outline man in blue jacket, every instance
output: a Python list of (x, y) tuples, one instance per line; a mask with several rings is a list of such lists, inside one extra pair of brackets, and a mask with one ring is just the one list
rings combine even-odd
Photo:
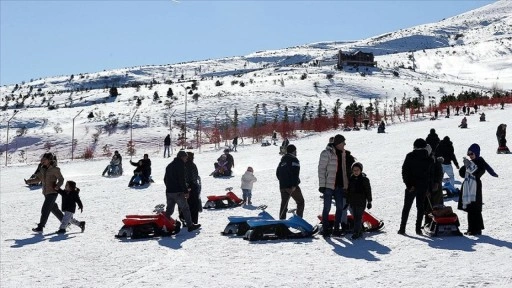
[(279, 219), (286, 219), (286, 214), (288, 210), (288, 204), (290, 197), (294, 199), (297, 205), (297, 209), (296, 214), (301, 217), (303, 217), (305, 202), (301, 190), (299, 186), (300, 182), (299, 176), (300, 170), (300, 163), (296, 156), (296, 149), (295, 145), (288, 145), (286, 149), (287, 153), (282, 157), (276, 171), (276, 175), (279, 181), (281, 197), (281, 203), (279, 215)]

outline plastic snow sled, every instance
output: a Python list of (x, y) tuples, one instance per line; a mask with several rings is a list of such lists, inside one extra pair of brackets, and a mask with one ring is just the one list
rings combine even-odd
[[(456, 187), (450, 183), (449, 179), (443, 179), (443, 185), (442, 190), (443, 188), (443, 194), (444, 198), (448, 198), (458, 196), (460, 193), (460, 188)], [(459, 185), (462, 183), (459, 181), (455, 181), (455, 185)]]
[(203, 207), (205, 209), (217, 209), (230, 208), (239, 206), (243, 204), (243, 200), (239, 198), (236, 194), (232, 192), (233, 187), (229, 187), (224, 190), (229, 191), (225, 194), (227, 195), (222, 195), (218, 196), (214, 195), (207, 196), (207, 200), (208, 199)]
[(274, 218), (267, 212), (264, 210), (268, 207), (266, 205), (262, 205), (256, 208), (263, 210), (256, 216), (245, 217), (243, 216), (229, 216), (228, 218), (229, 222), (225, 228), (223, 232), (220, 233), (223, 235), (232, 235), (241, 236), (245, 235), (250, 228), (247, 221), (252, 220), (274, 220)]
[(264, 240), (289, 239), (293, 239), (311, 237), (318, 232), (318, 226), (314, 227), (295, 213), (296, 209), (292, 209), (287, 212), (294, 214), (291, 217), (285, 220), (272, 220), (268, 219), (250, 220), (247, 221), (249, 228), (243, 239), (251, 241)]
[(122, 222), (124, 224), (115, 237), (118, 238), (132, 238), (130, 239), (148, 238), (162, 236), (168, 236), (176, 234), (180, 232), (181, 226), (180, 222), (166, 216), (164, 212), (165, 204), (160, 204), (154, 207), (156, 214), (150, 215), (126, 215)]
[[(362, 231), (367, 232), (373, 232), (381, 230), (384, 226), (384, 222), (368, 212), (364, 210), (362, 218), (362, 223), (363, 227)], [(349, 214), (347, 216), (347, 228), (346, 232), (352, 232), (354, 228), (354, 220), (353, 215)], [(331, 227), (333, 227), (335, 219), (335, 214), (329, 214), (328, 219)], [(318, 219), (322, 222), (322, 215), (318, 215)]]
[(433, 212), (427, 215), (433, 220), (428, 224), (427, 224), (422, 228), (427, 235), (436, 237), (437, 236), (462, 236), (462, 234), (458, 228), (460, 225), (457, 214), (453, 213), (452, 208), (448, 206), (449, 207), (434, 208)]

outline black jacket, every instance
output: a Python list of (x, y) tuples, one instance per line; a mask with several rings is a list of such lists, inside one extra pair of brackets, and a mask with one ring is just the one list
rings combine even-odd
[[(234, 169), (234, 160), (233, 156), (229, 153), (227, 153), (223, 155), (226, 155), (227, 164), (227, 168), (230, 172), (231, 171), (233, 167)], [(221, 157), (220, 157), (216, 160), (219, 161), (220, 161)]]
[(76, 203), (80, 209), (83, 209), (83, 205), (79, 196), (79, 190), (77, 191), (68, 191), (60, 189), (56, 191), (62, 196), (62, 204), (61, 208), (63, 212), (70, 212), (75, 213), (76, 209)]
[(434, 151), (435, 151), (438, 146), (440, 142), (440, 139), (436, 133), (435, 132), (433, 133), (429, 133), (426, 139), (425, 140), (431, 147), (433, 152)]
[(164, 182), (166, 186), (166, 193), (172, 193), (187, 192), (187, 188), (185, 172), (185, 162), (180, 158), (176, 157), (166, 168), (164, 179)]
[(409, 191), (413, 187), (415, 187), (415, 191), (422, 192), (426, 192), (431, 182), (431, 167), (433, 164), (433, 159), (427, 155), (427, 151), (424, 149), (416, 149), (411, 152), (407, 154), (402, 167), (402, 175), (403, 181)]
[[(338, 157), (338, 167), (336, 175), (336, 182), (335, 186), (338, 187), (345, 187), (343, 180), (342, 160), (341, 151), (335, 149), (337, 157)], [(352, 174), (351, 169), (352, 164), (355, 162), (355, 158), (352, 156), (350, 151), (346, 150), (345, 149), (346, 169), (347, 179), (350, 178), (351, 174)]]
[[(141, 159), (137, 162), (134, 162), (130, 161), (130, 164), (137, 167), (134, 171), (135, 172), (141, 172), (144, 177), (148, 179), (151, 175), (151, 160), (149, 159)], [(139, 166), (139, 162), (143, 163)]]
[(288, 188), (300, 185), (299, 175), (300, 171), (300, 163), (298, 159), (293, 155), (288, 153), (283, 156), (276, 170), (276, 175), (279, 181), (280, 188)]
[(444, 139), (440, 141), (435, 153), (436, 158), (442, 156), (444, 160), (442, 164), (449, 165), (453, 162), (458, 169), (459, 165), (458, 162), (454, 154), (454, 148), (452, 142), (449, 140)]
[(164, 140), (164, 145), (166, 146), (170, 146), (171, 142), (170, 135), (167, 135)]
[(359, 176), (351, 175), (348, 186), (347, 193), (347, 202), (353, 207), (366, 207), (366, 202), (372, 202), (372, 197), (370, 181), (363, 172)]

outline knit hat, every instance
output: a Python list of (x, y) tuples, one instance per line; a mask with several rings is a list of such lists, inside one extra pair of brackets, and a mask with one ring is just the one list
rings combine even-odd
[(419, 138), (415, 140), (413, 145), (415, 149), (416, 148), (425, 148), (427, 144), (425, 140), (421, 138)]
[(432, 134), (436, 133), (435, 129), (433, 128), (431, 129), (430, 130), (431, 135)]
[(288, 145), (286, 149), (287, 149), (287, 153), (292, 153), (296, 151), (296, 146), (292, 144), (290, 145)]
[(336, 134), (338, 135), (335, 135), (333, 142), (334, 147), (335, 146), (341, 143), (345, 142), (345, 137), (340, 134)]
[(253, 168), (249, 166), (247, 169), (247, 171), (252, 172), (254, 172)]
[(476, 158), (480, 157), (480, 146), (477, 144), (475, 143), (471, 145), (468, 149), (468, 153), (471, 152), (473, 152), (475, 154)]
[(182, 150), (180, 150), (177, 154), (177, 158), (188, 157), (187, 152), (186, 152)]
[(363, 169), (363, 165), (359, 162), (354, 162), (351, 167), (351, 169), (352, 171), (354, 167), (359, 167), (359, 168), (361, 171), (362, 173)]

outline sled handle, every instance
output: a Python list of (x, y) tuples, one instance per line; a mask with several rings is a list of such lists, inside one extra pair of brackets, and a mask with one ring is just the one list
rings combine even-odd
[(268, 206), (266, 205), (261, 205), (257, 207), (257, 209), (265, 211), (263, 210), (267, 209)]
[(224, 191), (228, 191), (231, 192), (233, 188), (234, 187), (228, 187), (224, 189), (226, 190)]
[(153, 212), (158, 213), (156, 214), (163, 212), (165, 207), (165, 204), (159, 204), (155, 206)]

